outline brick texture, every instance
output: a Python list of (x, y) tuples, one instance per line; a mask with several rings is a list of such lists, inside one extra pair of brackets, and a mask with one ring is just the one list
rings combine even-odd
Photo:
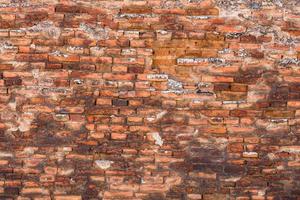
[(116, 200), (120, 199), (141, 200), (300, 200), (300, 0), (86, 0), (0, 0), (0, 200)]

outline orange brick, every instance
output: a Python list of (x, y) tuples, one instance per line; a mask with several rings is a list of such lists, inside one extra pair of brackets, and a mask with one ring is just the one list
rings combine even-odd
[(115, 140), (123, 140), (127, 138), (127, 134), (117, 133), (112, 133), (111, 136), (112, 139)]

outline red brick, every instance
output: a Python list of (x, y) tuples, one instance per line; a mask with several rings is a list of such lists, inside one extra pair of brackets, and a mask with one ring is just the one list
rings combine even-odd
[(267, 117), (273, 117), (286, 118), (290, 118), (295, 116), (295, 112), (293, 111), (286, 111), (282, 110), (284, 111), (276, 110), (269, 110), (265, 111), (264, 115)]
[(48, 55), (46, 54), (16, 54), (16, 59), (17, 61), (28, 62), (46, 61), (47, 61), (48, 57)]
[(81, 7), (77, 6), (66, 5), (60, 4), (58, 5), (56, 5), (55, 10), (56, 12), (60, 12), (73, 13), (80, 13), (78, 12), (82, 11)]
[(152, 12), (152, 8), (147, 6), (130, 6), (126, 7), (123, 7), (120, 12), (122, 13), (135, 14), (141, 14), (150, 13)]
[(224, 83), (229, 82), (233, 82), (233, 78), (232, 77), (216, 76), (212, 77), (214, 76), (203, 76), (202, 79), (203, 82), (226, 82)]
[(112, 133), (111, 136), (112, 139), (115, 140), (123, 140), (127, 138), (127, 135), (126, 134), (118, 133)]
[(218, 15), (219, 13), (218, 9), (214, 8), (208, 9), (191, 8), (193, 9), (187, 9), (186, 11), (187, 15), (195, 15), (197, 16), (201, 15), (199, 16), (204, 15)]
[(99, 98), (96, 100), (96, 104), (99, 105), (111, 105), (112, 104), (112, 100), (111, 99)]

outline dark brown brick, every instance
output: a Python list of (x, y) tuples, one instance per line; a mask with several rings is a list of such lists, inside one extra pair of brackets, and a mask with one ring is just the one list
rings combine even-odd
[(116, 106), (128, 106), (128, 100), (120, 99), (113, 99), (112, 102), (113, 105)]
[(5, 82), (5, 86), (11, 86), (18, 85), (22, 85), (22, 79), (17, 77), (15, 78), (5, 79), (4, 84)]

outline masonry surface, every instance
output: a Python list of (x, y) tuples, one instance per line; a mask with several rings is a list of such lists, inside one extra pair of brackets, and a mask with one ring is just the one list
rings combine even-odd
[(0, 200), (116, 200), (121, 199), (142, 200), (300, 200), (300, 0), (96, 0), (0, 0)]

